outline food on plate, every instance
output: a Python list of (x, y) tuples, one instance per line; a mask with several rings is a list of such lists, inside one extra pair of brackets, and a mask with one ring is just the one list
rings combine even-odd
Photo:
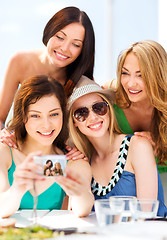
[(59, 232), (53, 231), (43, 227), (37, 225), (33, 225), (35, 226), (24, 228), (11, 228), (13, 227), (8, 228), (0, 227), (0, 239), (3, 240), (31, 240), (52, 238), (62, 235), (64, 235), (64, 233), (63, 232)]

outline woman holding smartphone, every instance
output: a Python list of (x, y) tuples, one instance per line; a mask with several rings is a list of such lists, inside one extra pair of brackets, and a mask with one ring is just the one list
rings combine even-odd
[[(33, 157), (37, 155), (64, 155), (65, 143), (68, 137), (68, 133), (66, 111), (66, 100), (63, 88), (61, 84), (55, 80), (47, 76), (39, 75), (25, 80), (22, 84), (15, 97), (13, 118), (9, 124), (8, 129), (15, 132), (17, 148), (12, 148), (4, 143), (0, 143), (0, 183), (0, 203), (1, 207), (0, 212), (0, 217), (6, 217), (11, 215), (18, 209), (33, 209), (33, 196), (38, 195), (38, 200), (37, 209), (61, 209), (65, 195), (64, 188), (67, 194), (71, 196), (72, 209), (79, 216), (84, 216), (89, 214), (94, 199), (89, 188), (89, 180), (91, 176), (91, 171), (88, 163), (83, 160), (73, 161), (69, 161), (66, 171), (66, 184), (60, 186), (56, 182), (60, 177), (45, 177), (36, 173), (41, 171), (41, 167), (35, 163)], [(34, 193), (34, 180), (36, 190)]]

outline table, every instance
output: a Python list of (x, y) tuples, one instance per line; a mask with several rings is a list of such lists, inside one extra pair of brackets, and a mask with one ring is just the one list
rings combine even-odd
[[(60, 239), (68, 240), (72, 239), (83, 240), (81, 239), (88, 240), (108, 239), (125, 240), (167, 240), (167, 222), (163, 221), (152, 221), (142, 222), (128, 223), (114, 224), (108, 227), (101, 229), (98, 225), (94, 211), (88, 217), (80, 218), (76, 217), (72, 211), (64, 210), (54, 210), (50, 212), (49, 210), (37, 210), (37, 223), (50, 227), (55, 228), (77, 227), (78, 234), (73, 234), (64, 236), (59, 238)], [(16, 227), (24, 227), (29, 226), (32, 222), (32, 210), (22, 210), (17, 212), (10, 217), (16, 218)], [(82, 233), (87, 231), (87, 234)]]

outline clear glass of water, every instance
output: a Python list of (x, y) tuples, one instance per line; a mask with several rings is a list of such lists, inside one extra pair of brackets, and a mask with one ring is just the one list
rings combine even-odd
[(132, 213), (132, 215), (135, 221), (142, 221), (146, 219), (155, 218), (157, 215), (158, 208), (159, 206), (159, 202), (158, 200), (146, 199), (137, 199), (136, 202), (130, 202)]
[(111, 202), (109, 199), (100, 199), (95, 201), (95, 209), (97, 220), (99, 225), (103, 227), (104, 226), (106, 226), (112, 224), (120, 223), (122, 218), (122, 214), (124, 207), (125, 202), (120, 199), (116, 200)]
[(134, 202), (138, 199), (134, 196), (125, 196), (120, 195), (116, 196), (112, 196), (109, 198), (111, 202), (116, 199), (116, 200), (121, 199), (123, 202), (124, 200), (125, 205), (124, 203), (124, 208), (122, 214), (122, 222), (131, 222), (133, 220), (132, 217), (132, 212), (130, 206), (130, 201), (133, 202), (134, 200)]

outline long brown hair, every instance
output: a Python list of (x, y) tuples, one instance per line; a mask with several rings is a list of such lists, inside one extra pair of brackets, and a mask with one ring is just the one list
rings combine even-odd
[(67, 83), (69, 79), (70, 81), (71, 79), (72, 83), (71, 82), (65, 85), (65, 92), (66, 90), (68, 97), (72, 92), (73, 88), (79, 80), (82, 75), (84, 75), (91, 79), (93, 79), (94, 58), (95, 52), (95, 41), (94, 30), (91, 22), (88, 16), (84, 11), (80, 11), (80, 9), (76, 7), (66, 7), (61, 10), (54, 15), (45, 26), (43, 34), (43, 42), (45, 46), (46, 46), (50, 38), (63, 28), (72, 23), (77, 22), (82, 24), (85, 29), (85, 37), (83, 43), (82, 50), (80, 54), (76, 60), (74, 62), (67, 66)]
[(49, 95), (54, 95), (59, 101), (62, 110), (63, 116), (63, 125), (61, 130), (59, 134), (55, 140), (54, 139), (53, 145), (61, 149), (65, 148), (65, 143), (68, 138), (67, 117), (66, 103), (66, 99), (63, 87), (62, 86), (59, 82), (52, 78), (44, 75), (37, 75), (39, 76), (34, 76), (25, 80), (24, 80), (15, 97), (14, 102), (14, 110), (13, 117), (12, 121), (8, 124), (8, 128), (9, 130), (13, 130), (15, 133), (16, 141), (24, 142), (26, 138), (27, 132), (25, 128), (25, 122), (27, 119), (27, 113), (29, 105), (32, 104), (36, 103), (38, 100), (44, 96)]
[(124, 89), (121, 84), (121, 76), (122, 68), (124, 64), (126, 57), (132, 51), (137, 57), (139, 62), (140, 70), (146, 89), (148, 98), (150, 102), (154, 108), (154, 113), (152, 119), (152, 124), (150, 129), (152, 138), (155, 143), (156, 154), (159, 159), (159, 163), (163, 164), (166, 159), (167, 161), (167, 54), (163, 47), (158, 43), (154, 41), (150, 40), (145, 41), (137, 42), (133, 44), (128, 48), (121, 53), (118, 58), (117, 69), (117, 75), (118, 85), (116, 95), (116, 101), (117, 105), (121, 108), (125, 108), (130, 107), (131, 103)]

